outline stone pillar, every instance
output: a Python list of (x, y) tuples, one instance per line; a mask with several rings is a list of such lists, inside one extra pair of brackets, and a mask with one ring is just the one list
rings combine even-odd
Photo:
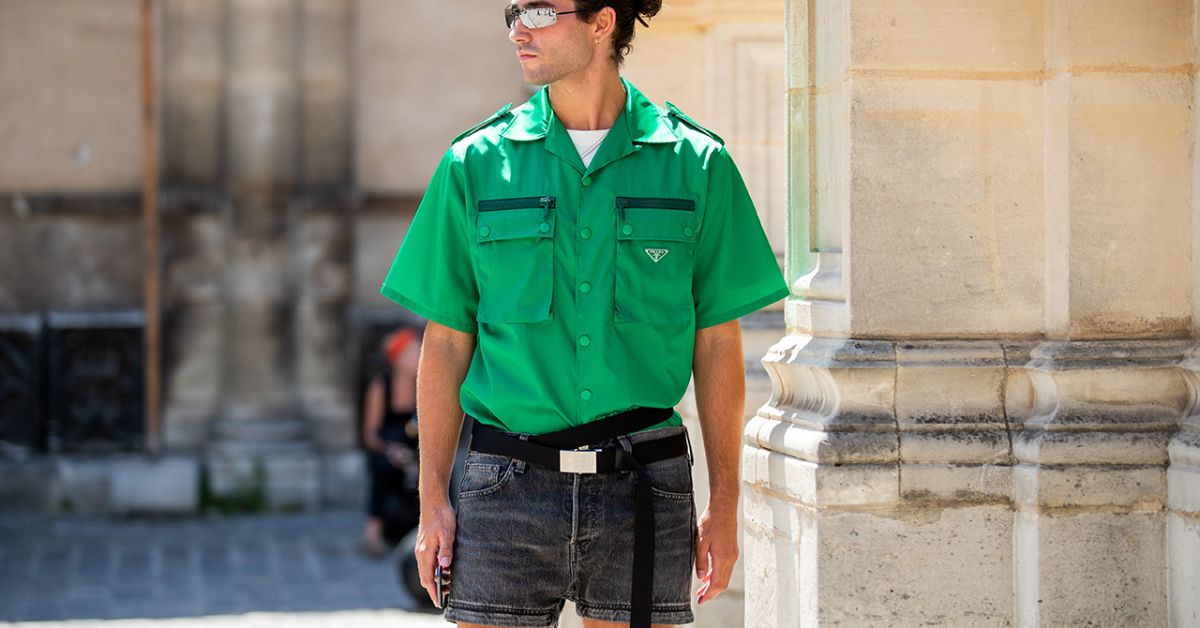
[[(1167, 594), (1170, 604), (1170, 626), (1187, 626), (1200, 625), (1200, 597), (1195, 593), (1200, 590), (1200, 561), (1196, 560), (1200, 553), (1200, 408), (1196, 402), (1200, 396), (1193, 392), (1188, 405), (1187, 416), (1168, 448), (1170, 463), (1167, 473), (1167, 534), (1169, 586)], [(1200, 350), (1193, 346), (1183, 363), (1183, 374), (1192, 391), (1200, 391)]]
[[(176, 8), (183, 42), (209, 41), (196, 35), (217, 28), (221, 47), (219, 141), (202, 141), (199, 155), (187, 159), (188, 150), (179, 150), (178, 176), (203, 179), (210, 170), (225, 190), (223, 315), (224, 331), (218, 416), (207, 457), (210, 487), (217, 496), (252, 495), (259, 490), (269, 506), (316, 506), (320, 499), (320, 465), (311, 436), (311, 413), (325, 426), (354, 435), (346, 382), (335, 367), (323, 375), (313, 372), (315, 351), (339, 355), (340, 306), (345, 302), (334, 279), (332, 296), (323, 297), (321, 277), (313, 277), (313, 268), (331, 268), (333, 276), (346, 271), (348, 256), (344, 233), (327, 226), (311, 231), (305, 197), (348, 184), (349, 4), (348, 0), (229, 0), (224, 3), (179, 4)], [(207, 101), (188, 90), (180, 98), (197, 106), (175, 108), (179, 115), (196, 117)], [(347, 204), (336, 199), (322, 204), (344, 211)], [(329, 444), (347, 446), (351, 437), (333, 437)], [(216, 153), (215, 165), (200, 157)]]
[(1195, 0), (1139, 5), (1064, 1), (969, 4), (819, 0), (788, 5), (789, 183), (788, 273), (796, 294), (785, 307), (788, 332), (764, 357), (774, 392), (746, 429), (746, 625), (1162, 625), (1195, 623), (1198, 487), (1195, 418), (1197, 387), (1193, 363), (1195, 271), (1189, 230), (1194, 210)]

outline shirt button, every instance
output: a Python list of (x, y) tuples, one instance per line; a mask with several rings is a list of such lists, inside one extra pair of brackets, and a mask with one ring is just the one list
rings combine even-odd
[(622, 227), (622, 233), (626, 235), (628, 235), (632, 234), (633, 230), (632, 226), (628, 224), (627, 224)]
[(582, 180), (582, 185), (586, 187), (591, 185), (592, 181), (591, 177), (589, 176), (585, 176)]
[(542, 233), (546, 233), (549, 231), (550, 227), (548, 223), (543, 222), (539, 226), (539, 231)]
[(589, 239), (592, 234), (590, 228), (583, 228), (580, 232), (581, 238), (585, 239)]
[(579, 342), (580, 346), (586, 347), (590, 345), (590, 336), (584, 335), (579, 338)]
[(479, 235), (482, 237), (488, 237), (490, 233), (490, 229), (488, 227), (484, 226), (479, 229)]
[(592, 396), (592, 392), (588, 389), (583, 389), (580, 393), (581, 399), (585, 400), (589, 400)]
[(590, 292), (591, 288), (591, 284), (588, 282), (582, 282), (579, 287), (581, 292), (586, 294)]
[(684, 235), (687, 237), (692, 237), (694, 233), (694, 231), (692, 227), (689, 226), (684, 228)]

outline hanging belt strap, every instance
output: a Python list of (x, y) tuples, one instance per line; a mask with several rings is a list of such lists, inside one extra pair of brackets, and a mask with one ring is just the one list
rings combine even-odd
[(681, 455), (691, 455), (685, 433), (662, 438), (634, 443), (628, 452), (621, 445), (583, 451), (588, 446), (650, 427), (671, 417), (674, 409), (641, 407), (578, 426), (547, 434), (529, 436), (527, 441), (476, 422), (472, 437), (471, 448), (481, 452), (515, 457), (539, 466), (564, 472), (595, 473), (630, 469), (635, 475), (635, 526), (631, 595), (631, 628), (651, 628), (650, 618), (653, 580), (655, 522), (650, 481), (642, 465)]

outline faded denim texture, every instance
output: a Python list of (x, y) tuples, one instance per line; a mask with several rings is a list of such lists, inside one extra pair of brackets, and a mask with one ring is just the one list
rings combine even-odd
[[(458, 490), (457, 527), (452, 566), (452, 584), (444, 616), (447, 620), (506, 626), (556, 626), (566, 598), (574, 601), (580, 616), (607, 621), (629, 622), (634, 536), (634, 475), (627, 471), (593, 474), (572, 474), (541, 468), (507, 456), (470, 451)], [(652, 622), (674, 624), (693, 623), (690, 595), (696, 540), (696, 512), (691, 472), (692, 456), (681, 456), (644, 465), (651, 479), (656, 522)], [(612, 438), (600, 445), (635, 443), (687, 431), (684, 426), (672, 426)]]

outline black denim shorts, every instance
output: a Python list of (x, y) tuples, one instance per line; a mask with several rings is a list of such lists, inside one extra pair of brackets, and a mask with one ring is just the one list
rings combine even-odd
[[(452, 581), (444, 616), (448, 620), (503, 626), (555, 626), (566, 599), (573, 600), (581, 617), (629, 623), (634, 533), (634, 475), (628, 471), (588, 474), (565, 473), (540, 467), (506, 456), (470, 451), (458, 489), (457, 524), (452, 563)], [(680, 625), (694, 621), (690, 597), (697, 529), (690, 456), (680, 456), (644, 465), (651, 482), (656, 523), (651, 622)], [(609, 439), (608, 444), (619, 444), (618, 438), (633, 443), (685, 432), (684, 426), (672, 426)]]

